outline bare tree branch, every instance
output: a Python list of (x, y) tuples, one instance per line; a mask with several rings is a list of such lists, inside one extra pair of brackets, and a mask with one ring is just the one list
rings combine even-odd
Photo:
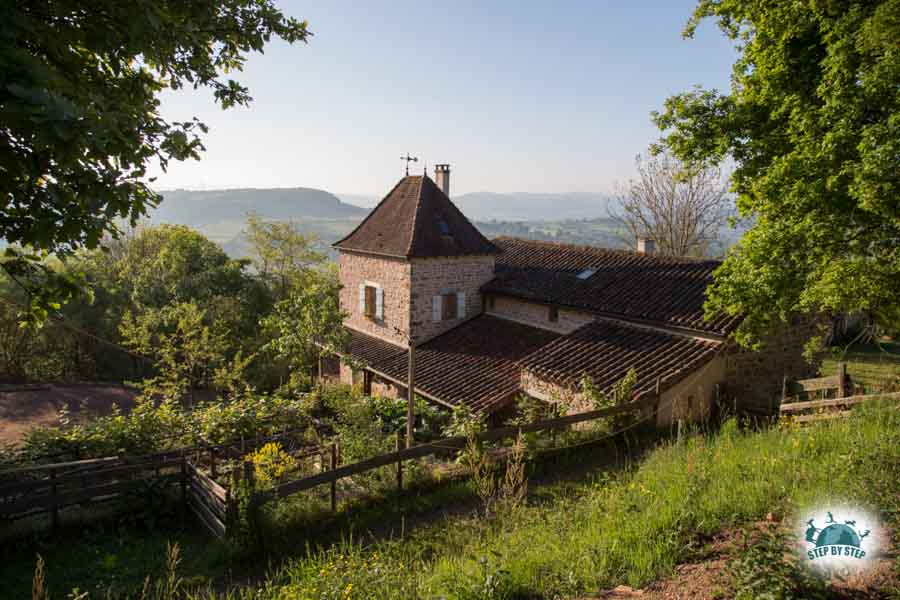
[(622, 226), (622, 238), (631, 248), (635, 247), (639, 237), (654, 240), (658, 253), (675, 256), (704, 256), (709, 254), (722, 228), (735, 213), (733, 201), (727, 192), (726, 183), (719, 168), (707, 166), (695, 167), (684, 164), (668, 154), (647, 157), (641, 156), (636, 157), (637, 178), (631, 180), (616, 193), (618, 207), (610, 210), (611, 216)]

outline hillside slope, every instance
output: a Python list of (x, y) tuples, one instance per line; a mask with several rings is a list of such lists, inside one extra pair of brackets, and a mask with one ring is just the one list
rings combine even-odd
[(323, 190), (308, 188), (251, 189), (210, 190), (175, 190), (162, 192), (164, 200), (150, 216), (152, 222), (178, 223), (197, 228), (213, 224), (234, 221), (244, 222), (251, 211), (265, 218), (287, 220), (300, 218), (317, 219), (360, 219), (368, 213), (365, 209), (343, 202), (334, 195)]

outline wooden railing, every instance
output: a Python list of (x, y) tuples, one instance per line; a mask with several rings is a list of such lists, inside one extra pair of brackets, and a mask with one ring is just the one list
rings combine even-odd
[[(294, 436), (304, 432), (299, 430), (227, 443), (173, 449), (150, 455), (126, 457), (107, 457), (24, 467), (0, 472), (0, 520), (13, 521), (49, 512), (51, 528), (59, 526), (61, 510), (75, 506), (86, 507), (90, 505), (113, 500), (131, 492), (142, 492), (142, 485), (179, 485), (181, 501), (191, 509), (209, 530), (217, 536), (225, 536), (230, 494), (226, 487), (214, 481), (221, 459), (236, 459), (268, 442), (294, 440)], [(205, 466), (210, 474), (203, 473), (200, 466)], [(311, 452), (320, 452), (316, 446)]]
[(805, 400), (826, 399), (830, 396), (836, 398), (851, 396), (853, 387), (847, 372), (845, 363), (838, 363), (836, 375), (830, 376), (799, 380), (784, 379), (781, 405)]
[[(15, 481), (0, 482), (0, 519), (15, 519), (49, 511), (53, 527), (59, 523), (61, 509), (116, 498), (127, 492), (140, 489), (140, 485), (159, 482), (178, 484), (182, 501), (214, 536), (222, 537), (227, 534), (229, 519), (234, 509), (231, 489), (215, 481), (216, 456), (238, 458), (245, 452), (264, 443), (279, 439), (281, 435), (242, 441), (239, 454), (234, 454), (235, 443), (178, 449), (153, 455), (127, 458), (112, 457), (36, 466), (2, 472), (0, 476), (15, 477)], [(297, 455), (301, 457), (320, 455), (321, 472), (281, 484), (258, 496), (263, 501), (283, 497), (330, 483), (332, 509), (337, 505), (336, 483), (342, 479), (391, 465), (396, 465), (398, 487), (403, 488), (403, 462), (455, 451), (465, 447), (468, 438), (459, 436), (400, 449), (399, 437), (396, 451), (366, 459), (352, 464), (340, 465), (338, 445), (302, 449)], [(513, 438), (520, 434), (559, 429), (604, 418), (652, 409), (658, 398), (652, 396), (628, 404), (524, 424), (487, 430), (477, 436), (478, 441), (487, 442)], [(250, 476), (250, 463), (244, 463), (243, 477)], [(205, 458), (209, 474), (196, 461)]]
[(788, 417), (795, 422), (802, 423), (849, 416), (850, 410), (845, 410), (851, 406), (875, 400), (900, 399), (900, 392), (893, 393), (879, 393), (818, 400), (794, 402), (782, 404), (780, 408), (780, 416)]
[(45, 512), (50, 512), (52, 527), (58, 525), (60, 509), (72, 506), (109, 500), (131, 491), (140, 490), (142, 485), (161, 482), (181, 482), (183, 496), (185, 476), (186, 460), (183, 456), (175, 458), (139, 457), (127, 460), (114, 457), (38, 466), (33, 468), (4, 471), (3, 476), (26, 476), (0, 484), (0, 517), (11, 519), (22, 518)]
[[(391, 465), (397, 465), (398, 483), (402, 488), (402, 466), (404, 462), (464, 448), (468, 440), (464, 435), (418, 445), (377, 456), (354, 463), (335, 467), (327, 471), (278, 485), (266, 497), (273, 499), (290, 495), (326, 484), (334, 484), (342, 479)], [(558, 429), (603, 418), (642, 411), (653, 407), (658, 399), (654, 395), (637, 401), (609, 408), (591, 411), (520, 425), (491, 429), (478, 434), (477, 440), (483, 442), (515, 438), (519, 434)]]

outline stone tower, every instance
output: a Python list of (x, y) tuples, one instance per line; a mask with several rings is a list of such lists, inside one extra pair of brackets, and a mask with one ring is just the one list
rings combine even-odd
[[(419, 344), (445, 332), (482, 311), (480, 288), (494, 277), (495, 256), (500, 250), (476, 229), (433, 180), (424, 175), (404, 177), (353, 231), (333, 245), (339, 252), (339, 265), (342, 288), (340, 298), (341, 309), (349, 315), (344, 321), (347, 327), (406, 348), (410, 340)], [(435, 174), (445, 189), (449, 190), (449, 165), (440, 165)]]

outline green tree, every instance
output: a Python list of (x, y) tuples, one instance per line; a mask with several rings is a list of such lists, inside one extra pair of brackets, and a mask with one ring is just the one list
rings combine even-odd
[[(80, 247), (96, 248), (105, 234), (117, 235), (116, 219), (136, 221), (162, 199), (149, 186), (147, 166), (156, 161), (165, 169), (170, 161), (198, 158), (203, 148), (199, 136), (207, 127), (197, 120), (169, 123), (159, 113), (159, 95), (164, 89), (209, 88), (222, 108), (250, 103), (249, 90), (226, 74), (241, 70), (249, 52), (260, 52), (273, 35), (290, 43), (307, 40), (307, 23), (283, 16), (271, 0), (185, 0), (180, 2), (97, 0), (46, 0), (0, 3), (0, 158), (0, 238), (12, 244), (64, 255)], [(23, 281), (35, 301), (36, 318), (46, 318), (46, 311), (72, 295), (75, 284), (55, 281), (37, 257), (22, 253), (0, 262), (0, 267)]]
[(155, 361), (157, 373), (140, 384), (143, 400), (160, 400), (180, 403), (187, 398), (193, 406), (194, 391), (209, 386), (217, 376), (217, 369), (226, 363), (226, 344), (222, 337), (211, 330), (206, 321), (205, 312), (194, 303), (179, 303), (133, 316), (130, 312), (126, 313), (120, 326), (125, 345), (132, 350)]
[(745, 345), (758, 344), (760, 334), (797, 313), (866, 311), (884, 326), (900, 320), (900, 152), (900, 0), (865, 1), (835, 1), (701, 0), (684, 34), (691, 37), (701, 19), (712, 18), (736, 44), (740, 55), (734, 66), (730, 93), (698, 89), (669, 98), (654, 120), (663, 131), (662, 144), (684, 160), (701, 164), (734, 161), (732, 181), (740, 212), (753, 220), (753, 227), (727, 257), (709, 293), (708, 312), (745, 315), (736, 338)]
[(323, 265), (327, 257), (315, 248), (316, 237), (301, 234), (293, 223), (278, 221), (264, 221), (257, 215), (251, 214), (247, 221), (246, 237), (250, 247), (250, 255), (259, 277), (270, 286), (278, 299), (285, 299), (291, 286), (301, 284), (310, 271)]
[(336, 274), (332, 271), (310, 276), (304, 286), (294, 289), (288, 298), (276, 303), (273, 313), (263, 320), (263, 325), (271, 334), (271, 340), (265, 348), (278, 359), (286, 361), (290, 367), (308, 375), (323, 349), (333, 351), (342, 350), (347, 342), (346, 332), (343, 326), (344, 313), (340, 310), (338, 297), (339, 285)]
[(167, 306), (188, 302), (195, 303), (204, 309), (210, 326), (227, 340), (233, 351), (258, 338), (258, 315), (268, 313), (271, 308), (271, 301), (264, 287), (245, 271), (246, 261), (231, 260), (221, 248), (198, 232), (182, 225), (163, 225), (142, 230), (123, 248), (121, 258), (117, 263), (116, 283), (128, 298), (134, 312), (139, 313), (161, 309)]

